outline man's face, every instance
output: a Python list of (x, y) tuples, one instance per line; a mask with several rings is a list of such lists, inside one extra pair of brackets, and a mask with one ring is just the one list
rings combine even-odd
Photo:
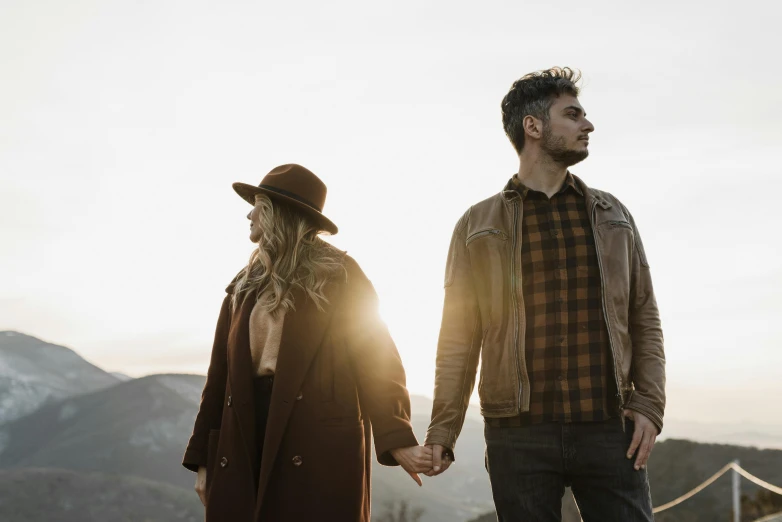
[(562, 95), (556, 98), (549, 111), (549, 121), (543, 123), (543, 133), (541, 147), (555, 162), (567, 167), (575, 164), (585, 159), (588, 155), (589, 134), (594, 131), (594, 126), (586, 118), (586, 114), (575, 96), (568, 95)]

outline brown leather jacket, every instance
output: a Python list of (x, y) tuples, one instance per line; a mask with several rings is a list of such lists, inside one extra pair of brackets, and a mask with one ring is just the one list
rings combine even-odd
[[(474, 385), (479, 356), (481, 360), (479, 391), (482, 414), (486, 417), (510, 417), (529, 410), (530, 387), (524, 352), (525, 318), (520, 253), (523, 201), (510, 181), (503, 191), (471, 207), (457, 223), (451, 241), (446, 267), (444, 308), (437, 353), (433, 412), (425, 444), (437, 444), (452, 449), (461, 430)], [(611, 194), (587, 187), (577, 176), (576, 181), (584, 192), (593, 230), (601, 275), (604, 313), (608, 328), (618, 400), (621, 407), (638, 411), (651, 419), (662, 430), (665, 401), (665, 363), (662, 331), (649, 268), (639, 233), (630, 212)]]

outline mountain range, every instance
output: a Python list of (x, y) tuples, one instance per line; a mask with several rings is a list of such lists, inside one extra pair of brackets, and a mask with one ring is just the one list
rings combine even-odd
[(1, 331), (0, 336), (0, 424), (16, 419), (34, 411), (44, 403), (107, 388), (118, 383), (120, 379), (87, 362), (73, 351), (67, 348), (42, 341), (34, 337), (10, 331)]
[[(120, 379), (88, 363), (71, 350), (14, 332), (0, 332), (0, 402), (5, 422), (0, 424), (0, 520), (18, 521), (56, 520), (52, 518), (36, 518), (34, 511), (65, 505), (73, 506), (60, 520), (188, 520), (193, 516), (201, 517), (202, 509), (192, 488), (195, 476), (180, 466), (181, 456), (191, 432), (205, 378), (198, 375), (153, 375), (135, 379)], [(373, 512), (381, 513), (399, 499), (424, 510), (421, 522), (462, 522), (479, 518), (493, 510), (490, 485), (483, 464), (484, 456), (483, 423), (477, 408), (470, 407), (456, 450), (457, 459), (446, 474), (425, 481), (421, 489), (399, 468), (373, 466)], [(662, 504), (691, 489), (729, 461), (739, 457), (744, 468), (772, 483), (782, 483), (782, 451), (698, 443), (678, 440), (666, 440), (657, 444), (649, 466), (654, 505)], [(703, 520), (722, 520), (729, 507), (729, 477), (724, 477), (696, 497), (657, 517), (657, 521), (693, 522)], [(108, 517), (96, 515), (107, 511), (88, 511), (85, 499), (94, 496), (94, 505), (109, 509), (111, 495), (147, 499), (139, 504), (141, 511)], [(415, 433), (422, 441), (429, 422), (431, 399), (415, 395), (411, 398)], [(47, 493), (45, 503), (35, 502), (21, 485), (38, 481)], [(566, 497), (564, 522), (578, 521), (572, 500)], [(158, 505), (159, 518), (142, 513), (143, 509), (155, 510)], [(747, 484), (746, 493), (755, 491)]]

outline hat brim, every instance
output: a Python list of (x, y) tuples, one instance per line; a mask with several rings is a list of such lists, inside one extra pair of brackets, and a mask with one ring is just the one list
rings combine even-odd
[(338, 234), (338, 227), (330, 220), (319, 211), (300, 201), (291, 197), (261, 187), (250, 185), (245, 183), (235, 182), (232, 186), (236, 193), (251, 205), (255, 206), (255, 195), (260, 194), (264, 194), (273, 199), (287, 203), (296, 207), (312, 218), (322, 230), (332, 235)]

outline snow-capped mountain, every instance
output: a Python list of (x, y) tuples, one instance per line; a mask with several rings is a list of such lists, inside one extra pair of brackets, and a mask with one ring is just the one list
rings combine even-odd
[(45, 403), (106, 388), (120, 382), (118, 378), (91, 364), (68, 348), (46, 342), (31, 336), (11, 331), (1, 331), (0, 336), (0, 424), (17, 419), (34, 411)]

